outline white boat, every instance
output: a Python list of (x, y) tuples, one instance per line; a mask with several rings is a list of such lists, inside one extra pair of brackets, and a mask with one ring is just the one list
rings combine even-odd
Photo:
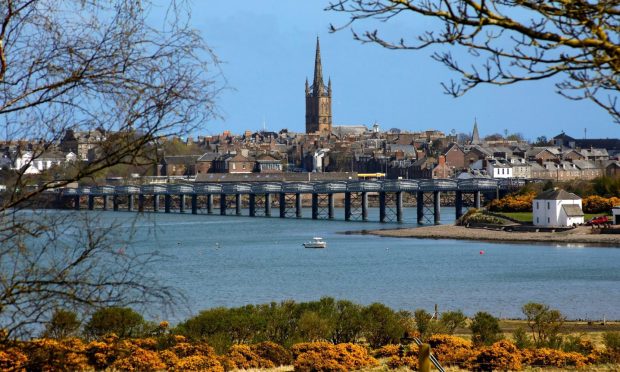
[(303, 243), (304, 248), (326, 248), (327, 246), (327, 242), (326, 242), (320, 237), (314, 237), (311, 241)]

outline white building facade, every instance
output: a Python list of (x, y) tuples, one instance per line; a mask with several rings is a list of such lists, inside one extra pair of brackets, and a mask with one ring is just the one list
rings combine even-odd
[(582, 199), (578, 196), (572, 193), (557, 189), (558, 190), (549, 190), (542, 193), (533, 199), (533, 223), (535, 226), (548, 227), (567, 227), (584, 223), (584, 215), (582, 209)]

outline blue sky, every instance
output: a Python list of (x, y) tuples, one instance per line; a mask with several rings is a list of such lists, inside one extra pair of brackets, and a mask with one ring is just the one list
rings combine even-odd
[[(328, 1), (318, 0), (261, 0), (239, 1), (193, 0), (192, 23), (223, 62), (221, 68), (230, 89), (223, 92), (219, 100), (219, 110), (224, 119), (205, 123), (200, 135), (216, 134), (228, 129), (239, 134), (246, 130), (259, 130), (264, 126), (269, 130), (277, 131), (282, 128), (303, 132), (305, 127), (304, 81), (312, 78), (316, 37), (320, 37), (324, 77), (331, 76), (333, 85), (333, 120), (335, 125), (372, 124), (377, 121), (382, 129), (397, 128), (410, 131), (438, 129), (448, 133), (452, 130), (469, 133), (476, 118), (482, 136), (503, 131), (520, 132), (529, 140), (541, 135), (551, 137), (563, 130), (574, 137), (582, 139), (587, 126), (587, 138), (620, 137), (620, 126), (613, 123), (610, 117), (592, 103), (568, 101), (555, 93), (552, 82), (536, 82), (506, 87), (480, 86), (459, 99), (445, 95), (440, 84), (458, 76), (430, 58), (432, 49), (415, 52), (385, 50), (376, 45), (362, 44), (353, 40), (348, 30), (330, 34), (328, 30), (330, 23), (341, 24), (346, 20), (343, 15), (323, 11)], [(425, 20), (414, 23), (404, 18), (381, 26), (392, 35), (410, 35), (414, 27), (424, 27)], [(453, 51), (457, 55), (466, 53), (461, 49)], [(365, 25), (360, 24), (354, 27), (361, 31)]]

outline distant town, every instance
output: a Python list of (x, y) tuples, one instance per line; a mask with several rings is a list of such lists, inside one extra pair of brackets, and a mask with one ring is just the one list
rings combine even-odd
[[(270, 174), (270, 181), (285, 180), (284, 174), (308, 172), (326, 174), (325, 179), (342, 177), (342, 172), (375, 175), (379, 178), (396, 179), (424, 179), (509, 178), (565, 181), (578, 179), (587, 180), (605, 175), (612, 176), (620, 174), (620, 139), (578, 139), (562, 132), (549, 139), (542, 135), (532, 144), (517, 133), (494, 133), (484, 136), (479, 135), (482, 129), (474, 120), (471, 133), (444, 133), (438, 130), (407, 131), (394, 128), (385, 130), (378, 125), (332, 125), (332, 86), (331, 79), (324, 83), (319, 42), (317, 39), (314, 73), (312, 85), (306, 79), (305, 92), (306, 110), (305, 121), (306, 133), (296, 133), (285, 129), (275, 132), (266, 130), (236, 134), (226, 131), (218, 135), (181, 138), (177, 137), (160, 137), (153, 146), (156, 150), (150, 165), (114, 167), (101, 176), (108, 179), (153, 177), (182, 178), (199, 182), (262, 181), (261, 175)], [(58, 141), (43, 144), (39, 141), (19, 140), (0, 142), (0, 168), (5, 171), (18, 170), (27, 175), (36, 175), (51, 169), (61, 170), (78, 162), (91, 162), (105, 156), (104, 148), (107, 138), (113, 134), (102, 129), (91, 129), (87, 131), (67, 130)]]

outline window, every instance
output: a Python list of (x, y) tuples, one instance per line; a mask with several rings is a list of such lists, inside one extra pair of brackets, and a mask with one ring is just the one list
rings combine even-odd
[(547, 202), (547, 209), (550, 209), (550, 202)]
[(548, 223), (550, 223), (550, 217), (548, 217), (547, 220)]
[(536, 209), (539, 209), (539, 203), (537, 200), (536, 205)]
[(536, 221), (538, 225), (539, 222), (539, 217), (536, 217)]

